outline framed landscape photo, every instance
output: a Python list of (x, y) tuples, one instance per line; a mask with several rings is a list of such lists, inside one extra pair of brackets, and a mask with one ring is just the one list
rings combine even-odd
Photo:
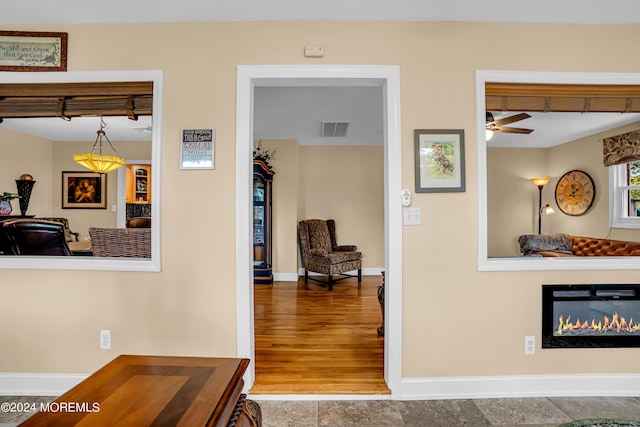
[(416, 129), (414, 133), (415, 145), (415, 192), (465, 192), (464, 135), (464, 130), (460, 129), (454, 130), (432, 129), (433, 130)]
[(67, 53), (68, 33), (55, 32), (0, 31), (0, 71), (67, 71)]
[(77, 172), (73, 171), (62, 171), (62, 209), (106, 209), (107, 175), (98, 173), (81, 171)]

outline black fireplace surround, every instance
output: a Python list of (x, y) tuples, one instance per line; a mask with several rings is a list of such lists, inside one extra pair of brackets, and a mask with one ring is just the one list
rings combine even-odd
[(573, 285), (542, 285), (542, 348), (600, 348), (623, 347), (640, 347), (640, 285), (619, 284)]

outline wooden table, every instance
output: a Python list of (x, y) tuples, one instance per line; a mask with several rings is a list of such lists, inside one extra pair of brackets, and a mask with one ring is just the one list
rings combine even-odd
[(82, 241), (73, 241), (67, 242), (68, 247), (75, 256), (92, 256), (93, 252), (91, 242), (86, 240)]
[(249, 363), (249, 359), (121, 355), (109, 363), (27, 420), (21, 426), (153, 426), (170, 426), (261, 427), (261, 412), (257, 403), (249, 400), (241, 393), (243, 386), (242, 377)]

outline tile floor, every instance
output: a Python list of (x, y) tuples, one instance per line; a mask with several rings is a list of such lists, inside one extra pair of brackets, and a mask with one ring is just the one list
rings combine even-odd
[[(263, 427), (459, 427), (463, 426), (474, 427), (494, 426), (513, 427), (551, 427), (574, 420), (589, 418), (615, 418), (640, 421), (640, 397), (560, 397), (556, 398), (528, 398), (418, 401), (365, 400), (351, 401), (276, 401), (258, 400), (263, 412)], [(0, 427), (14, 427), (28, 417), (29, 413), (12, 413), (0, 411)], [(54, 397), (16, 397), (0, 396), (0, 410), (3, 402), (37, 403), (52, 401)]]

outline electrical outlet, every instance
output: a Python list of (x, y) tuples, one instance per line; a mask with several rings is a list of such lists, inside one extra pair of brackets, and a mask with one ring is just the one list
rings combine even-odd
[(524, 351), (525, 355), (534, 355), (535, 353), (535, 336), (525, 336), (525, 340)]
[(100, 349), (106, 350), (111, 349), (111, 331), (109, 330), (100, 330)]
[(307, 57), (323, 57), (325, 52), (324, 50), (324, 46), (314, 45), (316, 46), (305, 46), (304, 51), (304, 56)]

